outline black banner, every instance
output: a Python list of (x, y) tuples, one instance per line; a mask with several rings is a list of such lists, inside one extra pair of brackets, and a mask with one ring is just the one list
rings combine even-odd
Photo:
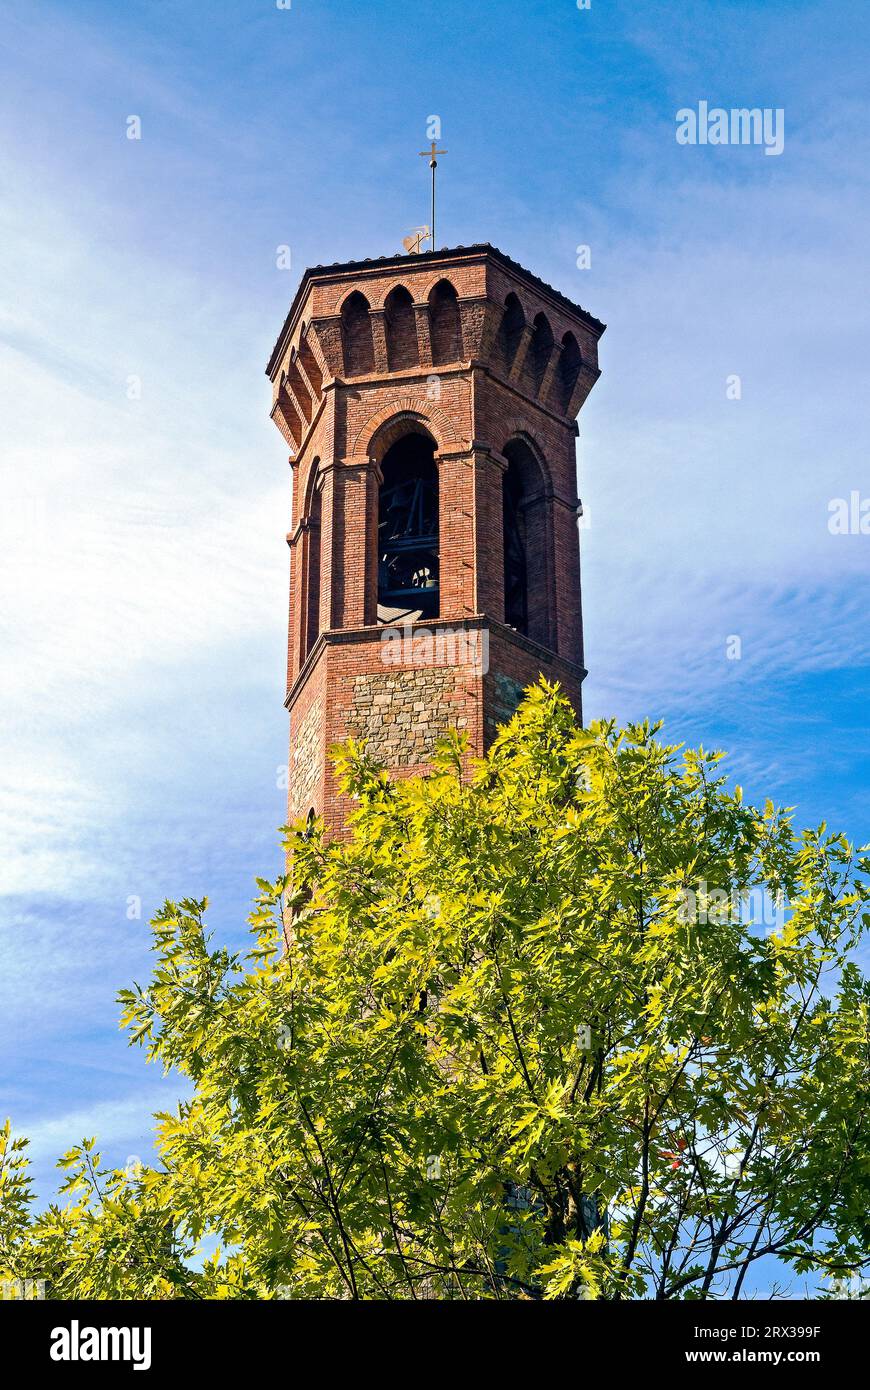
[[(7, 1363), (61, 1382), (120, 1376), (176, 1378), (213, 1373), (260, 1373), (273, 1367), (292, 1378), (317, 1376), (317, 1359), (329, 1375), (344, 1365), (356, 1372), (378, 1347), (378, 1361), (394, 1368), (386, 1378), (392, 1382), (403, 1364), (401, 1379), (462, 1374), (470, 1364), (469, 1349), (475, 1348), (481, 1370), (519, 1355), (536, 1357), (543, 1369), (570, 1361), (579, 1377), (594, 1364), (617, 1373), (669, 1374), (680, 1369), (702, 1384), (712, 1368), (765, 1367), (773, 1380), (796, 1369), (813, 1371), (828, 1382), (832, 1374), (861, 1367), (865, 1358), (868, 1305), (864, 1300), (715, 1303), (522, 1302), (383, 1304), (272, 1302), (65, 1303), (34, 1299), (0, 1301), (0, 1329)], [(413, 1361), (393, 1360), (406, 1344)]]

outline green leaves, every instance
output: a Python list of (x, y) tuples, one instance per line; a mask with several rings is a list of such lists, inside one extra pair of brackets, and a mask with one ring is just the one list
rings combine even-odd
[(720, 754), (661, 744), (658, 725), (580, 727), (557, 689), (540, 683), (464, 782), (460, 740), (444, 741), (430, 777), (393, 783), (354, 745), (340, 751), (339, 766), (355, 806), (349, 839), (329, 844), (319, 826), (287, 829), (290, 872), (272, 884), (260, 880), (244, 959), (212, 946), (205, 927), (206, 901), (166, 904), (154, 922), (153, 978), (119, 996), (130, 1041), (194, 1082), (194, 1098), (158, 1120), (159, 1165), (130, 1174), (101, 1170), (91, 1141), (65, 1156), (67, 1206), (33, 1217), (21, 1142), (0, 1136), (0, 1265), (44, 1272), (66, 1297), (497, 1298), (711, 1297), (750, 1289), (752, 1261), (772, 1253), (801, 1272), (858, 1272), (867, 1257), (868, 986), (849, 957), (868, 922), (867, 854), (821, 827), (796, 838), (789, 815), (768, 803), (762, 812), (726, 785)]

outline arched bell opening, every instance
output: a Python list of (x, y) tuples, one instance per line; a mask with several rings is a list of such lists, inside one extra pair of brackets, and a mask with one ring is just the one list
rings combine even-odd
[(312, 469), (307, 515), (308, 524), (304, 537), (303, 551), (304, 577), (304, 594), (303, 601), (304, 623), (302, 637), (301, 661), (304, 662), (318, 640), (321, 628), (320, 618), (322, 493), (318, 476), (319, 460), (315, 460)]
[(505, 446), (503, 453), (509, 464), (502, 478), (504, 591), (505, 622), (518, 632), (555, 651), (555, 620), (552, 583), (552, 504), (544, 471), (528, 444), (522, 439), (515, 439)]
[(523, 489), (518, 470), (509, 466), (502, 479), (504, 572), (504, 603), (506, 623), (523, 634), (527, 633), (528, 617), (528, 575), (526, 554), (525, 521), (522, 510)]
[(434, 456), (435, 444), (428, 435), (412, 431), (393, 443), (381, 461), (382, 481), (379, 488), (377, 617), (381, 624), (410, 622), (439, 616), (439, 505), (438, 472)]

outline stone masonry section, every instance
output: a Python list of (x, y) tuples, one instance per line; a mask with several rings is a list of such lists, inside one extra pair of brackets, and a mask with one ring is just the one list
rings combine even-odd
[[(336, 785), (328, 749), (350, 737), (366, 740), (372, 753), (400, 777), (425, 771), (438, 735), (451, 725), (468, 733), (469, 757), (481, 755), (528, 686), (542, 674), (560, 682), (579, 712), (584, 669), (577, 497), (576, 418), (599, 374), (597, 346), (605, 325), (496, 248), (486, 245), (317, 267), (305, 272), (268, 363), (273, 418), (289, 449), (292, 484), (287, 700), (291, 723), (289, 816), (295, 819), (313, 810), (341, 835), (349, 808)], [(411, 457), (415, 446), (425, 451), (437, 478), (437, 615), (416, 618), (413, 631), (432, 635), (431, 656), (424, 643), (384, 646), (384, 614), (393, 611), (379, 602), (384, 560), (380, 493), (397, 480), (381, 467), (394, 444)], [(465, 640), (475, 639), (486, 660), (470, 659)]]
[(289, 809), (291, 819), (305, 817), (309, 809), (313, 809), (314, 791), (322, 771), (323, 757), (321, 748), (323, 727), (323, 715), (319, 699), (310, 706), (292, 736), (289, 787)]
[(468, 716), (459, 713), (450, 697), (455, 686), (455, 674), (449, 670), (424, 670), (393, 674), (371, 673), (354, 676), (352, 710), (348, 722), (348, 734), (355, 739), (366, 743), (368, 752), (381, 764), (389, 769), (408, 768), (425, 763), (433, 754), (437, 740), (452, 726), (464, 731), (468, 724)]

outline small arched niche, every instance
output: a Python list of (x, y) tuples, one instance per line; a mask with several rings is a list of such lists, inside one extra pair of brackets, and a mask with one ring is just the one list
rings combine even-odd
[(350, 377), (371, 373), (374, 369), (374, 356), (372, 331), (368, 301), (360, 291), (354, 291), (345, 301), (341, 310), (341, 329), (345, 375)]
[(377, 617), (380, 623), (389, 624), (439, 617), (439, 494), (434, 442), (428, 434), (413, 431), (403, 435), (388, 448), (381, 461), (382, 481), (379, 488)]
[(525, 324), (525, 315), (518, 297), (512, 292), (507, 295), (499, 331), (499, 353), (506, 373), (509, 373), (518, 349)]
[(550, 361), (554, 344), (554, 336), (547, 316), (542, 311), (534, 318), (532, 341), (530, 351), (530, 367), (533, 391), (536, 396), (540, 393), (547, 367)]
[(462, 350), (460, 314), (456, 290), (448, 280), (441, 280), (434, 287), (429, 296), (430, 333), (433, 364), (439, 365), (460, 361)]
[(385, 314), (388, 366), (390, 371), (396, 371), (418, 365), (418, 351), (416, 327), (412, 296), (404, 286), (398, 286), (390, 292), (385, 302)]
[(582, 364), (582, 357), (579, 345), (573, 333), (569, 331), (563, 336), (559, 365), (559, 405), (562, 412), (567, 412), (578, 379)]

